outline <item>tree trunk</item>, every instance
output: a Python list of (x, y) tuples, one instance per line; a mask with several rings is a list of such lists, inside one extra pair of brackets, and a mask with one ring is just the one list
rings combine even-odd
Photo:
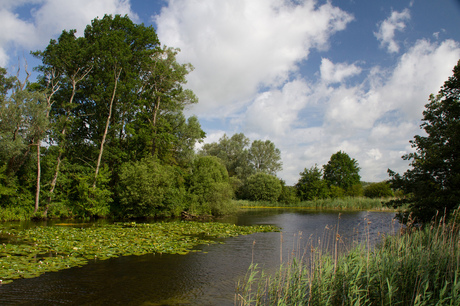
[(38, 212), (39, 204), (40, 187), (41, 173), (40, 154), (40, 140), (38, 140), (37, 143), (37, 178), (36, 187), (35, 204), (34, 213)]
[[(50, 204), (51, 206), (52, 195), (54, 192), (57, 181), (58, 176), (62, 159), (62, 150), (61, 143), (59, 143), (60, 149), (57, 159), (56, 167), (54, 173), (53, 178), (50, 184), (50, 189), (48, 198), (44, 213), (44, 217), (46, 217)], [(72, 93), (68, 104), (72, 104), (75, 96), (77, 83), (85, 78), (92, 69), (92, 67), (86, 69), (78, 79), (76, 75), (80, 72), (80, 68), (78, 68), (74, 75), (70, 77), (72, 84)], [(69, 119), (70, 115), (70, 111), (68, 111), (65, 119), (64, 126), (61, 132), (64, 140), (66, 132), (67, 127), (67, 123)]]
[(154, 156), (156, 152), (156, 138), (157, 134), (156, 123), (157, 115), (160, 105), (160, 103), (161, 99), (159, 95), (157, 98), (157, 102), (155, 105), (153, 115), (152, 123), (154, 130), (154, 137), (152, 141), (152, 156)]
[(113, 104), (115, 98), (117, 85), (117, 84), (122, 70), (121, 67), (118, 73), (115, 77), (115, 82), (111, 100), (110, 102), (109, 111), (102, 140), (99, 152), (96, 168), (94, 180), (92, 188), (95, 189), (96, 187), (96, 183), (99, 170), (103, 151), (104, 146), (112, 114)]

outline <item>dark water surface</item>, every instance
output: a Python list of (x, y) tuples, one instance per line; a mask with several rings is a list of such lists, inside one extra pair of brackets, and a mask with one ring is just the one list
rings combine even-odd
[(334, 243), (337, 227), (342, 241), (341, 245), (345, 249), (369, 236), (371, 243), (375, 243), (381, 233), (388, 233), (400, 228), (392, 220), (394, 213), (380, 212), (348, 212), (340, 214), (336, 212), (320, 212), (308, 210), (294, 210), (252, 210), (222, 221), (240, 225), (263, 224), (271, 224), (282, 228), (282, 232), (274, 233), (260, 233), (221, 240), (225, 244), (218, 244), (199, 246), (200, 252), (183, 255), (159, 255), (129, 256), (109, 259), (104, 261), (93, 261), (84, 266), (56, 272), (47, 273), (37, 278), (16, 280), (10, 284), (0, 286), (0, 305), (234, 305), (236, 282), (243, 278), (252, 261), (259, 264), (269, 271), (275, 271), (279, 266), (280, 262), (301, 254), (308, 241)]

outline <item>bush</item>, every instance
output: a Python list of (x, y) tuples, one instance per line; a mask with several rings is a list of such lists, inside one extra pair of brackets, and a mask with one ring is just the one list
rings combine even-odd
[(355, 197), (359, 197), (363, 196), (364, 192), (362, 185), (363, 184), (354, 184), (356, 185), (352, 185), (349, 189), (346, 190), (346, 196)]
[(231, 204), (231, 200), (233, 196), (233, 190), (229, 180), (228, 173), (225, 167), (217, 157), (211, 156), (199, 156), (193, 161), (192, 170), (189, 180), (189, 189), (188, 187), (190, 204), (189, 209), (192, 213), (201, 214), (207, 214), (220, 215), (225, 214), (230, 210)]
[(103, 217), (107, 216), (110, 210), (109, 206), (112, 201), (112, 193), (107, 187), (110, 178), (109, 177), (110, 173), (106, 168), (102, 168), (98, 176), (97, 184), (95, 188), (92, 187), (94, 177), (93, 173), (89, 174), (78, 174), (74, 176), (76, 182), (72, 194), (74, 199), (70, 202), (74, 211), (78, 216), (85, 217)]
[(185, 199), (185, 189), (180, 183), (180, 175), (176, 172), (174, 167), (161, 164), (155, 157), (149, 157), (134, 163), (126, 163), (122, 165), (120, 175), (118, 188), (119, 190), (120, 205), (123, 215), (127, 217), (140, 217), (175, 216), (179, 216), (184, 207)]
[(330, 191), (326, 181), (322, 179), (322, 170), (315, 166), (308, 169), (305, 168), (303, 172), (300, 173), (300, 178), (296, 185), (297, 193), (299, 197), (302, 201), (308, 201), (327, 198), (330, 196)]
[(268, 174), (262, 173), (257, 173), (249, 177), (246, 184), (246, 188), (248, 195), (248, 199), (255, 201), (266, 201), (273, 202), (277, 201), (281, 193), (282, 189), (281, 183), (279, 179), (274, 176)]
[(284, 186), (283, 184), (281, 193), (278, 199), (279, 202), (287, 204), (294, 203), (298, 203), (301, 201), (300, 200), (297, 196), (297, 191), (295, 187), (291, 186)]
[(345, 190), (341, 188), (334, 185), (331, 185), (330, 188), (330, 198), (336, 199), (337, 198), (344, 198), (345, 196)]
[(384, 181), (385, 182), (373, 183), (367, 186), (364, 190), (364, 194), (366, 197), (373, 198), (386, 198), (394, 196), (394, 194), (388, 182)]

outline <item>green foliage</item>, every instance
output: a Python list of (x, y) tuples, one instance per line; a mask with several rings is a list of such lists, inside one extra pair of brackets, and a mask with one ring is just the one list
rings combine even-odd
[(231, 200), (233, 196), (233, 191), (229, 181), (228, 173), (225, 167), (217, 157), (213, 156), (197, 156), (193, 162), (192, 169), (188, 184), (189, 186), (188, 191), (190, 195), (190, 205), (189, 210), (193, 213), (218, 215), (223, 214), (231, 204)]
[(276, 148), (274, 143), (269, 140), (264, 141), (260, 140), (254, 140), (251, 145), (249, 149), (249, 160), (256, 173), (262, 172), (271, 175), (275, 175), (278, 171), (282, 170), (281, 154), (280, 150)]
[(360, 180), (359, 171), (360, 169), (356, 160), (349, 157), (349, 155), (344, 152), (340, 151), (331, 156), (330, 160), (327, 164), (323, 166), (324, 172), (323, 177), (327, 182), (329, 186), (334, 186), (342, 188), (343, 190), (347, 190), (354, 185), (359, 184)]
[(70, 204), (75, 214), (84, 217), (103, 217), (107, 216), (110, 210), (110, 204), (112, 201), (112, 192), (106, 187), (110, 179), (108, 169), (104, 168), (99, 174), (98, 179), (98, 183), (94, 188), (93, 185), (94, 177), (92, 173), (90, 174), (81, 173), (74, 176), (75, 183), (72, 195), (72, 201)]
[[(86, 28), (82, 36), (77, 37), (75, 30), (64, 30), (57, 40), (51, 40), (45, 50), (31, 53), (43, 62), (35, 69), (39, 72), (38, 83), (21, 82), (14, 77), (8, 77), (5, 69), (0, 68), (0, 172), (0, 189), (1, 205), (13, 205), (20, 200), (25, 206), (30, 204), (29, 198), (43, 180), (39, 196), (45, 199), (43, 213), (50, 213), (49, 217), (73, 214), (84, 217), (95, 216), (105, 216), (121, 207), (117, 190), (121, 165), (127, 162), (136, 162), (151, 156), (157, 157), (162, 165), (175, 165), (174, 171), (185, 173), (193, 160), (195, 144), (205, 137), (197, 117), (186, 118), (183, 112), (186, 106), (198, 102), (197, 97), (190, 90), (183, 88), (187, 74), (193, 70), (192, 64), (177, 63), (178, 49), (161, 46), (153, 27), (134, 23), (126, 16), (107, 15), (93, 20)], [(141, 212), (151, 215), (177, 215), (184, 207), (185, 190), (170, 188), (158, 209), (142, 209), (128, 214), (139, 216)], [(35, 154), (37, 147), (42, 149), (41, 155)], [(46, 164), (40, 166), (40, 159)], [(105, 169), (101, 175), (98, 169)], [(41, 142), (47, 143), (40, 147)]]
[(293, 186), (286, 186), (284, 182), (285, 181), (281, 181), (282, 187), (281, 193), (278, 199), (279, 203), (290, 204), (299, 203), (300, 201), (299, 197), (297, 197), (297, 191), (295, 187)]
[(325, 180), (322, 179), (322, 170), (315, 166), (308, 169), (305, 168), (303, 172), (301, 172), (299, 180), (295, 186), (299, 197), (303, 201), (308, 201), (318, 199), (326, 198), (330, 196), (330, 191), (327, 184)]
[(345, 191), (345, 195), (347, 196), (354, 197), (360, 197), (364, 195), (364, 191), (363, 187), (361, 183), (359, 183), (353, 185)]
[[(226, 167), (230, 176), (237, 176), (241, 181), (245, 182), (250, 175), (261, 172), (267, 174), (274, 175), (282, 169), (281, 157), (280, 152), (270, 140), (265, 141), (259, 140), (254, 140), (249, 148), (250, 140), (242, 133), (235, 134), (229, 139), (225, 133), (218, 143), (204, 144), (199, 155), (210, 156), (215, 156), (221, 159)], [(241, 189), (238, 193), (242, 194), (244, 193)]]
[(119, 184), (118, 186), (121, 215), (126, 217), (159, 216), (179, 216), (184, 207), (185, 189), (181, 182), (181, 177), (176, 169), (172, 166), (162, 165), (157, 158), (149, 157), (137, 162), (123, 164), (119, 176)]
[(246, 183), (246, 190), (248, 199), (255, 201), (264, 201), (273, 202), (277, 201), (281, 193), (282, 189), (280, 180), (276, 177), (265, 173), (260, 172), (250, 176)]
[(372, 183), (365, 187), (364, 192), (364, 196), (371, 198), (386, 198), (394, 196), (394, 194), (391, 188), (389, 183), (385, 181), (377, 183)]
[(421, 127), (427, 136), (416, 135), (411, 143), (416, 152), (405, 155), (403, 159), (411, 161), (411, 169), (407, 170), (402, 177), (389, 169), (393, 190), (401, 189), (408, 196), (400, 200), (393, 201), (394, 207), (409, 203), (409, 209), (403, 218), (410, 214), (420, 222), (428, 222), (439, 213), (449, 215), (460, 204), (460, 160), (458, 152), (460, 152), (460, 59), (453, 70), (453, 74), (443, 85), (437, 96), (431, 95), (429, 99), (429, 103), (425, 105)]

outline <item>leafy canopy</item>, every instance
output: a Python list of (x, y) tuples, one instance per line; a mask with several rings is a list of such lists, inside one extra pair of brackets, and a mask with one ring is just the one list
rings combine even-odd
[(352, 186), (360, 183), (359, 166), (356, 160), (351, 158), (346, 152), (339, 151), (332, 155), (328, 163), (323, 166), (324, 172), (324, 178), (330, 186), (334, 186), (339, 187), (345, 190), (349, 190)]
[(412, 168), (406, 171), (402, 176), (390, 170), (391, 181), (393, 188), (400, 189), (407, 195), (405, 199), (391, 202), (395, 207), (404, 204), (409, 204), (409, 210), (405, 215), (410, 214), (420, 222), (428, 222), (438, 214), (451, 213), (460, 204), (460, 78), (460, 59), (453, 70), (453, 74), (444, 84), (437, 95), (431, 95), (423, 113), (423, 122), (420, 127), (424, 130), (425, 135), (416, 135), (410, 143), (415, 150), (414, 153), (406, 154), (401, 158), (411, 161), (410, 165)]

